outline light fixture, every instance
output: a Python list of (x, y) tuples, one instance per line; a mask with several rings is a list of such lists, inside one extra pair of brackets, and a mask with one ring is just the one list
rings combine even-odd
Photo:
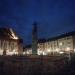
[(43, 52), (43, 55), (47, 55), (46, 52)]
[(75, 49), (74, 47), (74, 51), (75, 53)]
[(47, 49), (47, 52), (51, 52), (51, 50), (49, 49)]
[(68, 47), (67, 46), (66, 51), (70, 51), (70, 47)]
[(59, 52), (59, 48), (56, 48), (56, 52)]
[(30, 54), (28, 50), (27, 53), (28, 54)]
[(65, 52), (62, 51), (60, 52), (59, 53), (59, 54), (63, 54)]
[(38, 51), (38, 55), (42, 55), (43, 53), (43, 51), (39, 50)]
[(23, 55), (27, 54), (25, 53), (27, 52), (23, 52)]
[(15, 55), (19, 54), (17, 53), (19, 52), (14, 52)]
[(61, 41), (59, 44), (61, 47), (63, 45)]

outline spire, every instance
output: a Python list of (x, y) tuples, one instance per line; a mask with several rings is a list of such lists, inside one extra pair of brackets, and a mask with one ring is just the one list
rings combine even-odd
[(35, 21), (33, 24), (32, 37), (32, 54), (36, 55), (37, 53), (37, 23)]
[(33, 29), (32, 34), (37, 34), (37, 23), (35, 21), (33, 24)]

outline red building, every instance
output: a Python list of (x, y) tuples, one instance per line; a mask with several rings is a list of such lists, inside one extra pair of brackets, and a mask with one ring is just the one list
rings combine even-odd
[(21, 38), (17, 36), (15, 32), (10, 28), (0, 28), (0, 55), (10, 55), (17, 54), (21, 54), (23, 50), (23, 48), (22, 47), (24, 46), (22, 46), (23, 42)]

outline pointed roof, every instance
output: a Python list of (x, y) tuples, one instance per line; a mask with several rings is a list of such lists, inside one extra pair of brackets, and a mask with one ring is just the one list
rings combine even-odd
[(3, 38), (8, 39), (18, 39), (18, 37), (14, 31), (10, 28), (0, 28), (0, 38), (5, 39)]

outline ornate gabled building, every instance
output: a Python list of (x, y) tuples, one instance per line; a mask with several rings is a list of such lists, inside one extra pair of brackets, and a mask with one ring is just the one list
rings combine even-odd
[(0, 28), (0, 55), (7, 55), (20, 54), (23, 52), (23, 48), (22, 47), (24, 46), (22, 45), (23, 43), (22, 39), (19, 38), (14, 31), (10, 28)]
[[(38, 55), (54, 55), (59, 54), (57, 55), (62, 54), (67, 54), (74, 53), (75, 51), (75, 31), (67, 33), (66, 33), (59, 36), (47, 39), (42, 39), (38, 40), (38, 44), (36, 45), (38, 45), (37, 52)], [(27, 48), (27, 50), (28, 50), (28, 49)]]

